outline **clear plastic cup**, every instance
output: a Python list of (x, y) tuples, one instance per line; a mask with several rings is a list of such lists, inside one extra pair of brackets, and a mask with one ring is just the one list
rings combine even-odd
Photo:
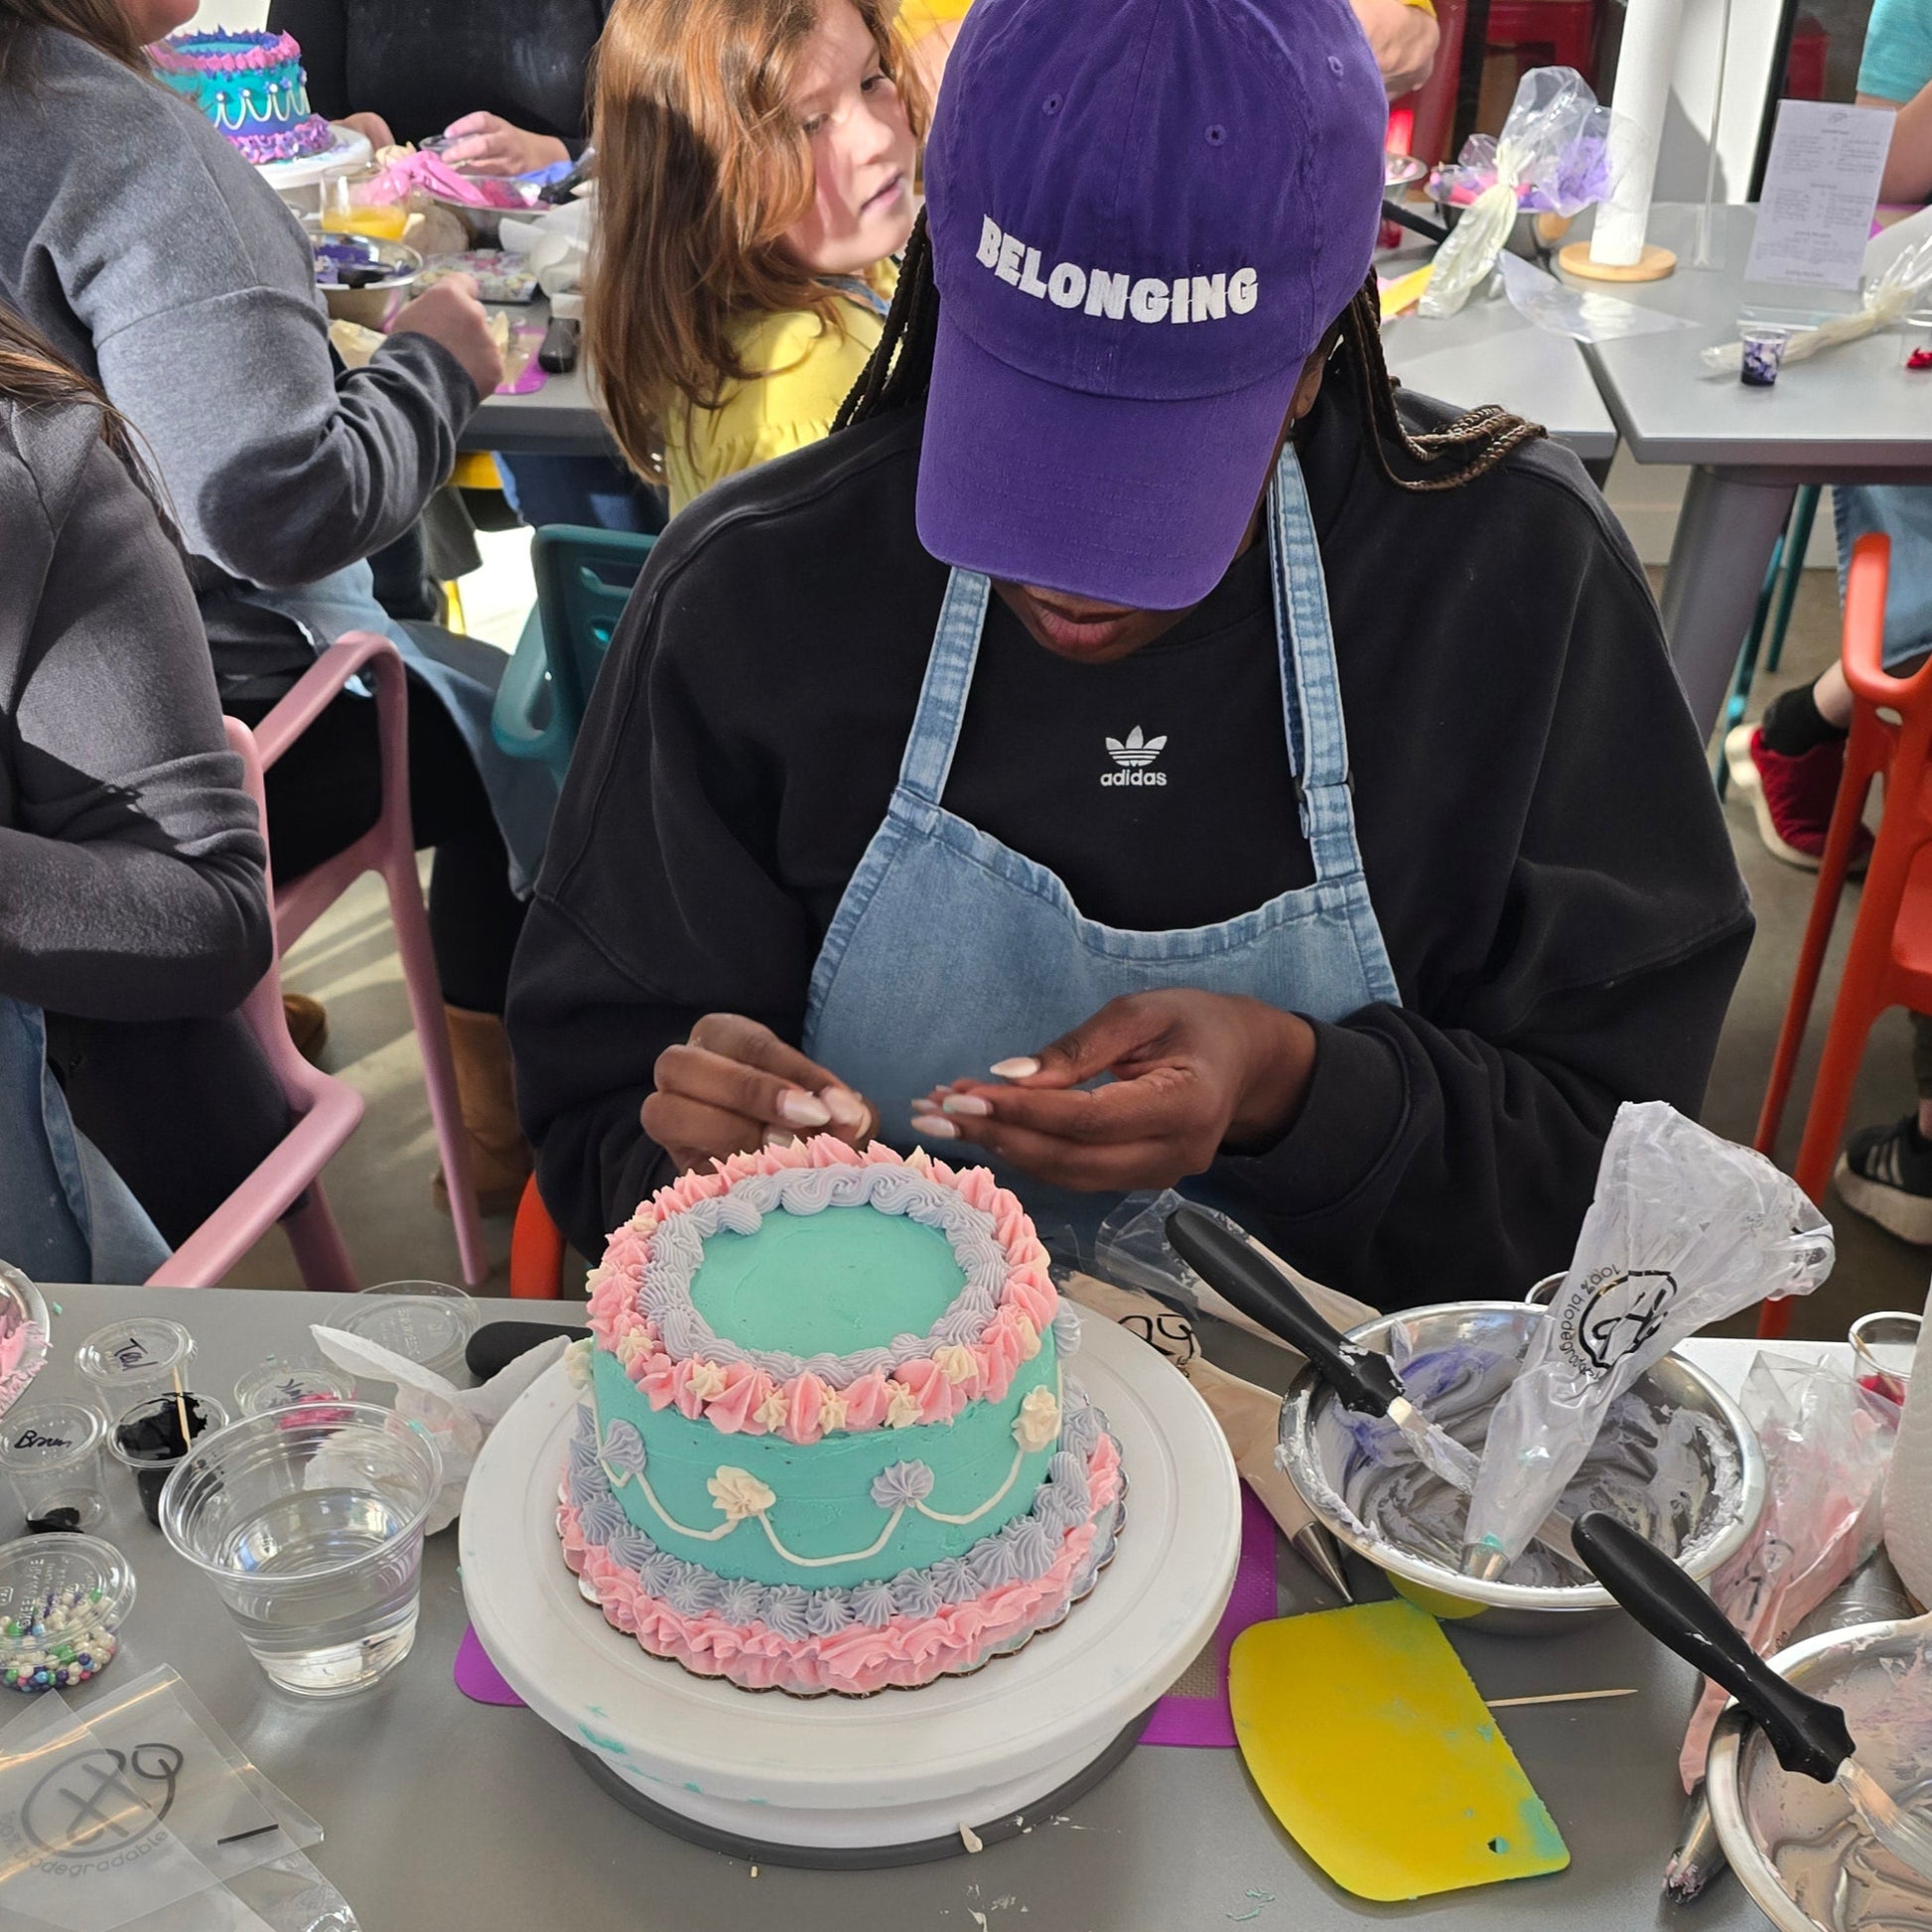
[(1883, 1311), (1863, 1314), (1852, 1324), (1848, 1337), (1854, 1349), (1859, 1381), (1897, 1404), (1904, 1403), (1921, 1326), (1921, 1315), (1912, 1312)]
[(346, 1371), (331, 1366), (300, 1366), (282, 1357), (270, 1357), (245, 1373), (235, 1384), (235, 1398), (238, 1415), (245, 1417), (298, 1406), (355, 1400), (357, 1392), (355, 1381)]
[(178, 1376), (185, 1381), (196, 1350), (195, 1338), (181, 1322), (158, 1316), (138, 1316), (95, 1330), (75, 1350), (75, 1365), (83, 1379), (97, 1392), (106, 1414), (116, 1417), (145, 1396), (174, 1388)]
[[(159, 1528), (159, 1500), (169, 1475), (184, 1458), (191, 1444), (227, 1426), (230, 1414), (219, 1401), (191, 1390), (178, 1396), (173, 1390), (146, 1397), (118, 1416), (108, 1433), (108, 1449), (115, 1458), (134, 1472), (141, 1503), (149, 1522)], [(188, 1418), (187, 1442), (183, 1441), (182, 1416)]]
[(357, 1401), (314, 1413), (282, 1410), (247, 1418), (201, 1442), (170, 1477), (161, 1500), (161, 1527), (172, 1547), (209, 1576), (253, 1656), (272, 1682), (301, 1696), (332, 1697), (362, 1691), (402, 1662), (412, 1646), (418, 1621), (423, 1521), (441, 1485), (441, 1458), (433, 1443), (386, 1408)]
[(1739, 370), (1740, 380), (1746, 386), (1772, 387), (1777, 380), (1786, 346), (1793, 333), (1790, 328), (1780, 325), (1745, 322), (1740, 325), (1741, 357)]
[(31, 1529), (87, 1530), (100, 1521), (106, 1509), (103, 1451), (105, 1421), (91, 1405), (78, 1400), (53, 1400), (13, 1409), (0, 1432), (0, 1461)]
[(462, 1289), (430, 1281), (387, 1283), (363, 1290), (335, 1325), (390, 1350), (463, 1386), (471, 1381), (466, 1364), (466, 1348), (482, 1317), (472, 1298)]
[(77, 1687), (100, 1673), (118, 1652), (120, 1629), (132, 1607), (136, 1591), (134, 1574), (118, 1550), (101, 1540), (78, 1534), (46, 1534), (26, 1537), (0, 1547), (0, 1687), (27, 1694)]

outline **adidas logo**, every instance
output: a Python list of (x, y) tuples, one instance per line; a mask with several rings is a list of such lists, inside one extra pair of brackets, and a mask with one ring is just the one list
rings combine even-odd
[(1120, 769), (1101, 774), (1100, 783), (1104, 786), (1133, 785), (1166, 785), (1166, 773), (1146, 768), (1153, 765), (1169, 742), (1166, 736), (1145, 737), (1141, 728), (1137, 725), (1123, 742), (1110, 736), (1104, 740), (1109, 757)]

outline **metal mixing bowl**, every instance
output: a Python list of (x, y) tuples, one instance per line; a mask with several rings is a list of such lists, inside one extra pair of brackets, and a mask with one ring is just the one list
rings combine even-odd
[[(1547, 1586), (1480, 1582), (1392, 1540), (1358, 1518), (1339, 1492), (1339, 1460), (1345, 1433), (1322, 1424), (1336, 1403), (1332, 1392), (1305, 1368), (1283, 1399), (1279, 1428), (1279, 1461), (1311, 1511), (1344, 1545), (1385, 1572), (1399, 1591), (1440, 1617), (1506, 1634), (1547, 1635), (1577, 1629), (1579, 1617), (1609, 1615), (1618, 1607), (1598, 1585)], [(1713, 1480), (1682, 1562), (1688, 1573), (1702, 1582), (1742, 1545), (1762, 1510), (1767, 1482), (1762, 1453), (1740, 1409), (1708, 1376), (1674, 1353), (1654, 1365), (1636, 1384), (1661, 1411), (1692, 1410), (1707, 1419), (1719, 1449), (1706, 1466)], [(1350, 1339), (1376, 1352), (1386, 1352), (1398, 1324), (1408, 1329), (1415, 1355), (1463, 1343), (1519, 1360), (1547, 1311), (1527, 1303), (1464, 1303), (1408, 1311), (1351, 1329)]]
[[(1760, 1815), (1759, 1787), (1773, 1787), (1785, 1778), (1761, 1730), (1734, 1703), (1721, 1717), (1707, 1756), (1706, 1790), (1719, 1839), (1738, 1880), (1779, 1932), (1829, 1932), (1829, 1927), (1798, 1904), (1764, 1846), (1769, 1823)], [(1928, 1643), (1927, 1618), (1896, 1620), (1822, 1633), (1791, 1646), (1769, 1659), (1772, 1668), (1809, 1694), (1834, 1703), (1841, 1701), (1850, 1675), (1889, 1660), (1908, 1673), (1922, 1666)], [(1922, 1893), (1903, 1919), (1884, 1909), (1854, 1909), (1853, 1923), (1924, 1923)], [(1869, 1767), (1896, 1795), (1905, 1795), (1894, 1765), (1881, 1760)], [(1860, 1880), (1837, 1861), (1826, 1889), (1833, 1893)], [(1834, 1790), (1816, 1800), (1820, 1807), (1846, 1813), (1847, 1802)], [(1863, 1838), (1863, 1828), (1849, 1827), (1854, 1838)]]

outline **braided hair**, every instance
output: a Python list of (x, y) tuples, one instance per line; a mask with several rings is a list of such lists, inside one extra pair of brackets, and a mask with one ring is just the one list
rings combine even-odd
[[(1395, 403), (1395, 386), (1382, 355), (1379, 294), (1373, 275), (1351, 301), (1338, 324), (1338, 347), (1353, 377), (1377, 465), (1384, 478), (1396, 487), (1413, 492), (1433, 492), (1461, 486), (1490, 472), (1520, 445), (1545, 435), (1545, 429), (1491, 404), (1466, 412), (1437, 430), (1414, 432), (1404, 423)], [(918, 401), (929, 384), (940, 308), (924, 211), (920, 211), (906, 248), (896, 293), (878, 345), (833, 422), (834, 432)]]

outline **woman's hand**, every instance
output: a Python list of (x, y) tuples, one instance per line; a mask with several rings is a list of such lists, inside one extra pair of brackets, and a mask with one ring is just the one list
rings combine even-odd
[(340, 124), (348, 127), (368, 140), (374, 150), (378, 151), (396, 145), (393, 133), (384, 119), (373, 112), (359, 112), (344, 116)]
[[(1224, 1149), (1269, 1145), (1289, 1128), (1305, 1100), (1314, 1060), (1314, 1034), (1306, 1020), (1251, 999), (1175, 989), (1116, 999), (1080, 1027), (1033, 1055), (998, 1063), (1005, 1085), (960, 1080), (914, 1105), (912, 1127), (926, 1138), (963, 1138), (1050, 1183), (1074, 1189), (1127, 1191), (1166, 1187), (1208, 1168)], [(1115, 1078), (1098, 1088), (1080, 1091), (1080, 1084), (1106, 1072)]]
[(770, 1140), (827, 1131), (857, 1147), (867, 1143), (877, 1126), (877, 1112), (861, 1097), (762, 1025), (738, 1015), (712, 1014), (699, 1020), (685, 1044), (665, 1048), (654, 1065), (655, 1089), (642, 1106), (640, 1117), (645, 1132), (671, 1155), (681, 1172), (708, 1166), (713, 1159), (758, 1149)]
[(1389, 97), (1396, 98), (1422, 85), (1431, 75), (1441, 33), (1435, 16), (1426, 9), (1406, 4), (1404, 0), (1350, 0), (1376, 60)]
[(444, 131), (451, 144), (442, 152), (445, 162), (480, 175), (510, 177), (532, 173), (569, 159), (569, 152), (563, 141), (522, 130), (490, 112), (476, 112), (458, 119)]

